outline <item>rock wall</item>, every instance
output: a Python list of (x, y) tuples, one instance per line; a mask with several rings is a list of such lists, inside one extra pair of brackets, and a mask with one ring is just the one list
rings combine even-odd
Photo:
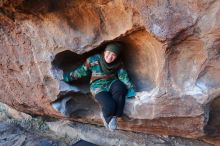
[[(176, 0), (167, 1), (161, 0), (142, 1), (126, 0), (62, 0), (58, 1), (50, 0), (43, 1), (37, 0), (19, 0), (13, 1), (5, 0), (0, 2), (0, 81), (0, 101), (5, 103), (23, 112), (42, 115), (46, 115), (64, 118), (63, 114), (68, 115), (70, 120), (101, 125), (99, 114), (100, 109), (88, 90), (88, 79), (82, 80), (68, 84), (62, 83), (59, 79), (60, 71), (66, 71), (73, 68), (82, 63), (90, 55), (101, 51), (108, 42), (118, 40), (124, 42), (126, 46), (123, 54), (124, 60), (132, 80), (137, 88), (139, 99), (131, 99), (126, 101), (125, 112), (126, 118), (119, 120), (119, 128), (132, 131), (197, 138), (201, 138), (214, 129), (218, 136), (219, 131), (215, 128), (219, 120), (210, 111), (218, 112), (214, 103), (219, 100), (220, 92), (220, 4), (220, 0), (188, 0), (184, 1)], [(53, 109), (51, 105), (55, 101), (65, 103), (61, 113)], [(68, 96), (70, 100), (62, 101)]]

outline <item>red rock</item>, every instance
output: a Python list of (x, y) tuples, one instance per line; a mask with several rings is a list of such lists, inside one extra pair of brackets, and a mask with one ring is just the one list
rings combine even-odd
[[(80, 0), (68, 1), (24, 1), (5, 1), (0, 3), (2, 11), (0, 15), (0, 101), (5, 103), (23, 112), (49, 116), (62, 117), (60, 113), (55, 111), (50, 104), (57, 99), (58, 94), (60, 93), (59, 84), (53, 73), (53, 61), (58, 53), (62, 54), (56, 65), (60, 64), (64, 61), (72, 63), (67, 65), (69, 67), (78, 65), (87, 56), (88, 52), (112, 40), (120, 40), (128, 44), (124, 53), (124, 58), (129, 72), (139, 92), (140, 100), (126, 102), (125, 112), (130, 119), (121, 119), (119, 126), (120, 129), (149, 133), (172, 135), (197, 138), (205, 135), (204, 128), (207, 124), (209, 116), (209, 104), (220, 95), (219, 61), (220, 27), (220, 2), (212, 0), (190, 0), (182, 1), (178, 0), (166, 1), (144, 1), (122, 0), (116, 1), (96, 0), (86, 1)], [(84, 116), (68, 118), (71, 120), (96, 124), (101, 124), (97, 102), (92, 104), (84, 110), (84, 106), (94, 102), (88, 93), (75, 94), (74, 104), (79, 105), (79, 109), (72, 109), (77, 113), (81, 107), (84, 111)], [(67, 50), (80, 54), (79, 59), (71, 60), (71, 55), (62, 55)], [(74, 84), (82, 90), (87, 89), (85, 81)]]

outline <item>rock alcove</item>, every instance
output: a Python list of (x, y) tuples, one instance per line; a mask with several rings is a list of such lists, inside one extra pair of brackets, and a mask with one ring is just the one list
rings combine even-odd
[[(127, 100), (124, 113), (129, 117), (119, 121), (119, 129), (141, 132), (197, 138), (201, 137), (208, 133), (204, 129), (208, 122), (208, 130), (219, 121), (212, 112), (209, 114), (210, 109), (215, 112), (219, 107), (214, 105), (220, 95), (220, 54), (219, 50), (220, 10), (220, 1), (216, 0), (203, 1), (199, 0), (173, 1), (155, 0), (149, 1), (115, 0), (92, 0), (88, 1), (82, 0), (61, 0), (57, 1), (49, 0), (42, 1), (28, 0), (20, 0), (10, 1), (6, 0), (0, 2), (0, 53), (1, 95), (0, 100), (18, 110), (28, 113), (65, 118), (49, 104), (67, 93), (61, 93), (60, 83), (54, 72), (56, 67), (66, 70), (79, 65), (98, 47), (112, 40), (118, 40), (127, 44), (123, 56), (126, 67), (138, 91), (141, 100)], [(80, 93), (67, 92), (76, 99), (68, 103), (72, 111), (77, 117), (70, 116), (69, 120), (102, 125), (100, 118), (97, 114), (99, 108), (88, 92), (87, 79), (76, 82), (66, 88), (76, 90), (80, 89)], [(71, 107), (74, 103), (77, 107)], [(220, 132), (216, 131), (216, 136)]]
[[(125, 66), (129, 73), (131, 79), (135, 86), (137, 92), (142, 94), (139, 98), (149, 98), (150, 94), (154, 94), (156, 98), (157, 95), (159, 87), (161, 83), (161, 78), (160, 74), (164, 66), (165, 61), (163, 57), (165, 52), (163, 48), (161, 43), (144, 30), (140, 30), (116, 39), (122, 41), (124, 45), (122, 56)], [(61, 90), (55, 102), (64, 98), (68, 98), (70, 96), (74, 97), (66, 103), (76, 100), (78, 104), (65, 104), (70, 107), (62, 107), (66, 110), (65, 115), (76, 115), (77, 108), (71, 108), (74, 106), (79, 107), (79, 112), (82, 109), (91, 105), (91, 96), (89, 93), (89, 81), (90, 77), (86, 77), (72, 82), (68, 84), (60, 80), (59, 86), (60, 90)], [(52, 62), (52, 66), (53, 72), (57, 74), (57, 70), (61, 70), (65, 72), (72, 70), (82, 64), (88, 56), (101, 52), (106, 45), (102, 45), (92, 51), (79, 55), (69, 50), (63, 51), (57, 54)], [(127, 108), (127, 116), (130, 116), (129, 113), (134, 113), (137, 111), (132, 111), (133, 108), (129, 107), (135, 102), (128, 100), (130, 104)], [(97, 109), (93, 104), (94, 108), (87, 108), (88, 113), (98, 114), (98, 111), (95, 112), (90, 109)], [(87, 96), (87, 98), (78, 97), (80, 93), (83, 96)], [(83, 105), (83, 101), (88, 101), (85, 103)], [(150, 117), (142, 117), (145, 119)], [(136, 119), (138, 116), (136, 114)], [(71, 111), (74, 110), (75, 112)], [(76, 95), (73, 94), (76, 93)]]

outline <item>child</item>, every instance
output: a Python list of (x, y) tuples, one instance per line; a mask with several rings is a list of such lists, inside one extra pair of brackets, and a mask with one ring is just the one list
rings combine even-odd
[(122, 117), (125, 102), (125, 98), (134, 97), (136, 93), (133, 85), (128, 76), (127, 72), (124, 68), (120, 55), (123, 48), (122, 44), (118, 42), (114, 42), (107, 45), (105, 49), (102, 53), (91, 56), (85, 61), (85, 63), (75, 69), (68, 72), (64, 73), (63, 77), (65, 82), (69, 82), (73, 80), (76, 80), (83, 77), (91, 75), (90, 82), (90, 90), (92, 94), (101, 106), (102, 107), (102, 111), (100, 115), (106, 128), (112, 131), (117, 128), (117, 117)]

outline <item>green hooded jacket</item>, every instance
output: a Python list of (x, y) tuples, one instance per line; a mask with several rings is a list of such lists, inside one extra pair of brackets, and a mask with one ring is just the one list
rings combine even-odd
[(129, 98), (135, 96), (136, 94), (133, 83), (131, 81), (129, 78), (128, 74), (123, 65), (123, 64), (120, 66), (114, 74), (108, 75), (104, 74), (101, 68), (99, 60), (100, 60), (101, 56), (101, 54), (96, 54), (86, 59), (85, 63), (74, 69), (68, 72), (64, 73), (63, 77), (65, 82), (68, 82), (79, 79), (80, 78), (88, 76), (91, 76), (90, 81), (90, 90), (93, 96), (94, 96), (98, 93), (104, 91), (109, 91), (110, 88), (112, 83), (117, 80), (119, 80), (123, 82), (126, 86), (128, 90), (126, 97)]

